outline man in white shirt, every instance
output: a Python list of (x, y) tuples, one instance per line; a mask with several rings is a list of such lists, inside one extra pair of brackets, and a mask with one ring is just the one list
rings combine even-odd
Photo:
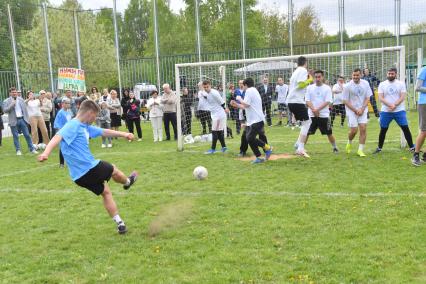
[(372, 92), (369, 83), (361, 78), (361, 70), (357, 67), (352, 73), (352, 80), (344, 86), (343, 95), (343, 101), (345, 105), (348, 119), (348, 124), (350, 128), (348, 135), (348, 142), (346, 146), (346, 151), (349, 155), (352, 149), (352, 142), (358, 131), (358, 127), (360, 132), (359, 139), (359, 147), (357, 153), (359, 157), (365, 157), (364, 150), (366, 139), (366, 134), (368, 118), (367, 119), (368, 109), (368, 103), (372, 95)]
[[(245, 94), (243, 100), (241, 97), (237, 97), (238, 103), (232, 99), (231, 105), (237, 108), (244, 109), (246, 113), (246, 138), (252, 150), (256, 157), (257, 158), (251, 162), (254, 164), (261, 163), (268, 159), (272, 153), (272, 147), (267, 143), (267, 139), (265, 134), (264, 125), (265, 116), (263, 113), (261, 96), (258, 91), (254, 86), (254, 81), (252, 78), (248, 78), (243, 81)], [(265, 151), (265, 159), (261, 158), (261, 154), (259, 147)], [(258, 135), (260, 139), (257, 138)]]
[(342, 99), (344, 83), (344, 78), (343, 76), (339, 76), (336, 84), (332, 86), (334, 87), (332, 88), (333, 98), (333, 104), (331, 114), (331, 127), (333, 127), (334, 121), (337, 114), (341, 114), (341, 127), (343, 127), (346, 115), (345, 106), (343, 103), (343, 99)]
[[(198, 97), (197, 118), (199, 119), (202, 126), (203, 131), (202, 132), (203, 135), (209, 133), (211, 133), (211, 127), (212, 129), (211, 122), (211, 117), (206, 98), (208, 96), (206, 96), (204, 91), (202, 82), (199, 82), (197, 86), (198, 86), (198, 91), (199, 89), (197, 96)], [(208, 133), (207, 130), (207, 125), (208, 127)]]
[(410, 130), (408, 124), (405, 108), (405, 99), (407, 93), (405, 83), (396, 79), (397, 73), (397, 69), (393, 67), (387, 71), (387, 80), (379, 84), (378, 91), (378, 95), (379, 99), (382, 104), (380, 115), (380, 124), (381, 130), (379, 136), (378, 146), (374, 153), (375, 154), (380, 153), (382, 150), (388, 128), (393, 119), (395, 120), (403, 132), (408, 145), (411, 151), (414, 152), (415, 148)]
[(304, 148), (305, 143), (311, 123), (308, 112), (305, 102), (305, 97), (306, 89), (313, 81), (312, 76), (309, 75), (307, 69), (307, 59), (301, 55), (297, 60), (297, 64), (298, 66), (291, 76), (290, 80), (289, 93), (286, 100), (289, 110), (294, 114), (296, 121), (301, 121), (301, 128), (298, 140), (296, 143), (297, 147), (296, 154), (306, 157), (309, 157)]
[[(324, 73), (321, 69), (314, 72), (315, 84), (307, 87), (306, 99), (306, 103), (308, 107), (309, 116), (312, 121), (308, 134), (309, 135), (315, 134), (318, 127), (322, 135), (327, 135), (328, 139), (331, 144), (333, 148), (333, 153), (339, 153), (336, 145), (336, 141), (332, 133), (332, 130), (330, 122), (330, 115), (329, 106), (332, 102), (332, 93), (331, 88), (327, 85), (323, 83), (324, 79)], [(307, 142), (307, 138), (305, 143)]]
[(211, 82), (207, 80), (203, 82), (204, 93), (201, 95), (204, 96), (207, 102), (208, 108), (210, 111), (212, 122), (212, 142), (211, 149), (204, 153), (207, 154), (214, 154), (216, 151), (216, 145), (218, 140), (220, 141), (222, 148), (221, 150), (223, 153), (227, 151), (227, 148), (225, 143), (224, 130), (226, 126), (226, 113), (230, 111), (225, 108), (225, 102), (219, 92), (211, 87)]
[[(288, 113), (288, 109), (286, 104), (286, 100), (288, 91), (288, 85), (284, 84), (284, 82), (283, 78), (278, 78), (277, 80), (277, 84), (275, 90), (276, 95), (277, 93), (277, 98), (279, 117), (279, 121), (276, 126), (281, 126), (282, 124), (283, 113), (287, 111)], [(291, 121), (291, 117), (290, 115), (289, 122)]]

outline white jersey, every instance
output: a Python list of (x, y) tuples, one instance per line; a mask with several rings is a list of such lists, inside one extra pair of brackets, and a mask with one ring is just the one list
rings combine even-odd
[(343, 104), (343, 85), (336, 83), (333, 87), (332, 89), (334, 97), (333, 100), (333, 105), (336, 105)]
[(211, 113), (211, 117), (213, 120), (217, 120), (222, 119), (226, 117), (225, 109), (221, 106), (225, 103), (223, 99), (218, 91), (214, 89), (210, 89), (210, 93), (204, 92), (205, 95), (207, 95), (207, 100), (208, 108)]
[(298, 88), (298, 83), (306, 81), (308, 78), (308, 72), (306, 68), (299, 66), (293, 73), (290, 79), (290, 83), (288, 97), (287, 95), (286, 103), (290, 103), (305, 104), (305, 100), (306, 88), (302, 89)]
[(277, 103), (281, 104), (285, 104), (286, 102), (286, 100), (289, 86), (285, 84), (281, 85), (276, 84), (275, 92), (277, 93)]
[[(368, 82), (362, 79), (361, 78), (359, 84), (357, 84), (352, 80), (344, 86), (343, 93), (343, 100), (350, 102), (355, 109), (359, 109), (363, 107), (364, 101), (372, 96), (372, 91)], [(353, 113), (352, 109), (351, 111), (346, 105), (346, 111), (352, 113)], [(368, 108), (366, 108), (364, 112), (368, 112)]]
[[(328, 85), (324, 84), (320, 86), (315, 85), (311, 85), (307, 87), (306, 98), (305, 100), (311, 102), (316, 109), (324, 103), (328, 101), (328, 105), (332, 103), (332, 93), (331, 89)], [(319, 117), (326, 118), (328, 118), (330, 113), (329, 108), (328, 106), (327, 106), (322, 109), (321, 109), (319, 113)], [(314, 117), (315, 116), (311, 109), (309, 108), (308, 107), (308, 112), (310, 117)]]
[(245, 109), (246, 114), (247, 124), (247, 126), (253, 125), (252, 124), (264, 121), (265, 117), (263, 113), (261, 96), (260, 95), (257, 89), (253, 87), (251, 87), (246, 90), (244, 98), (244, 103), (250, 106)]
[(207, 97), (207, 95), (204, 90), (200, 90), (198, 93), (198, 100), (199, 98), (198, 106), (197, 110), (202, 111), (209, 111), (209, 109), (206, 97)]
[[(404, 83), (399, 80), (395, 79), (392, 83), (388, 80), (384, 81), (379, 84), (378, 91), (379, 94), (383, 94), (385, 100), (390, 103), (393, 104), (398, 100), (399, 100), (402, 94), (407, 92), (406, 89), (405, 83)], [(405, 103), (403, 102), (394, 109), (396, 110), (390, 111), (389, 109), (386, 105), (382, 103), (381, 111), (386, 112), (395, 112), (404, 111), (405, 109)]]

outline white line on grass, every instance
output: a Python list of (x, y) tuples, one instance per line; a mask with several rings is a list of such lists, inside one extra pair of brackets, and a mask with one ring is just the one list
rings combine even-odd
[[(202, 190), (198, 191), (133, 191), (129, 192), (119, 191), (118, 192), (114, 191), (113, 195), (128, 195), (153, 196), (164, 196), (168, 195), (175, 196), (206, 196), (210, 195), (215, 196), (281, 196), (304, 197), (328, 197), (332, 198), (349, 197), (405, 197), (426, 198), (426, 192), (421, 193), (409, 192), (403, 192), (399, 193), (395, 192), (369, 192), (365, 193), (343, 192), (321, 192), (317, 193), (305, 192), (290, 192), (286, 191), (270, 192), (241, 191), (239, 192), (213, 191), (205, 191)], [(39, 189), (8, 188), (7, 188), (0, 188), (0, 193), (20, 193), (43, 194), (69, 194), (78, 193), (80, 189), (79, 188), (55, 190)]]
[(12, 176), (19, 175), (36, 171), (41, 171), (47, 168), (54, 167), (54, 166), (58, 166), (58, 164), (48, 164), (50, 165), (39, 166), (35, 166), (31, 168), (24, 170), (13, 171), (13, 172), (0, 175), (0, 179), (1, 178)]

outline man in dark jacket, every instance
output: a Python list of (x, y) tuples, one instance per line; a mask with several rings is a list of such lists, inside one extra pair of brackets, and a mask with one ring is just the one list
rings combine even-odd
[(273, 86), (269, 83), (269, 79), (266, 77), (263, 78), (263, 83), (257, 87), (257, 89), (261, 97), (262, 101), (262, 103), (263, 111), (266, 117), (267, 123), (268, 126), (272, 126), (271, 110), (272, 102), (273, 90)]

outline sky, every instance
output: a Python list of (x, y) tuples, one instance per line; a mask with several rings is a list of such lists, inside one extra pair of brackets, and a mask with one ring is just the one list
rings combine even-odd
[[(345, 24), (347, 32), (351, 35), (363, 32), (371, 28), (384, 29), (394, 32), (394, 0), (345, 0)], [(292, 0), (296, 11), (310, 4), (312, 4), (317, 12), (322, 26), (328, 34), (336, 34), (338, 30), (338, 0)], [(405, 32), (410, 21), (417, 22), (426, 20), (426, 0), (401, 0), (401, 33)], [(287, 14), (288, 10), (287, 0), (258, 0), (257, 9), (264, 10), (274, 10)], [(103, 7), (112, 7), (113, 0), (80, 0), (84, 9), (97, 9)], [(181, 0), (169, 0), (172, 10), (177, 13), (179, 10), (184, 8), (184, 2)], [(123, 12), (131, 0), (117, 0), (117, 7), (118, 11)], [(63, 0), (49, 0), (54, 5), (60, 5)]]

